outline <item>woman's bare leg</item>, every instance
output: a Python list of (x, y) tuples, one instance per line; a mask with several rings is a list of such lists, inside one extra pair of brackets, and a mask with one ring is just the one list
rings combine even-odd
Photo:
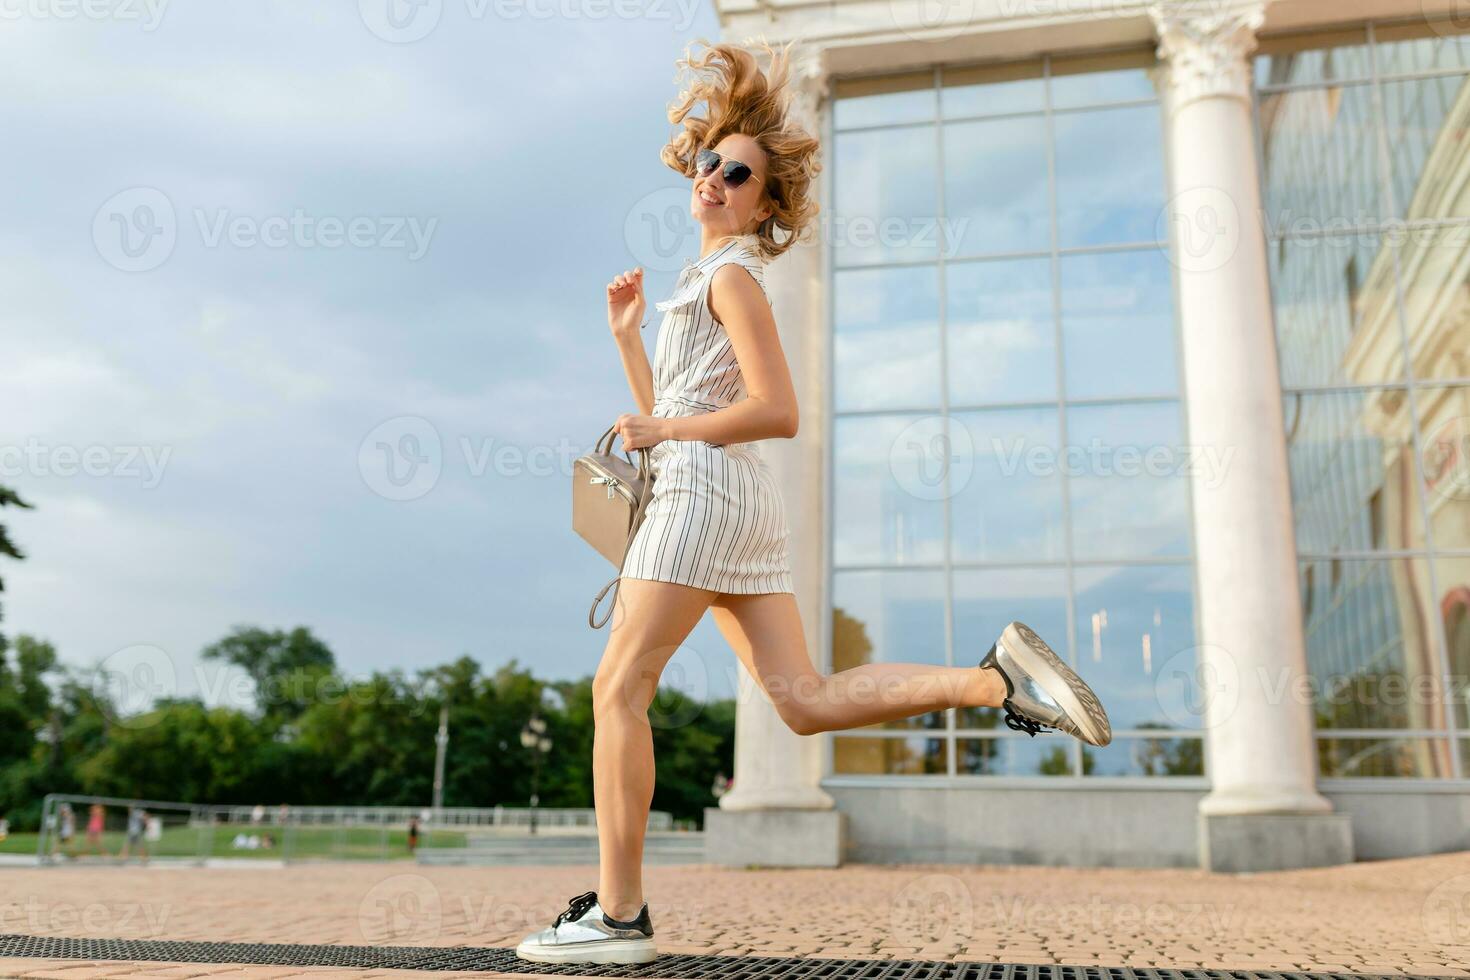
[(818, 674), (808, 651), (795, 596), (790, 593), (721, 594), (710, 605), (714, 620), (750, 674), (764, 690), (790, 728), (801, 735), (852, 728), (953, 707), (999, 706), (1006, 695), (1004, 680), (994, 670), (975, 667), (948, 667), (911, 663), (869, 663), (828, 675)]
[(641, 872), (644, 840), (653, 793), (655, 773), (652, 734), (647, 714), (663, 669), (719, 593), (672, 583), (626, 578), (619, 583), (608, 641), (593, 682), (595, 727), (593, 757), (594, 795), (600, 854), (598, 897), (603, 911), (617, 919), (636, 918), (643, 903)]

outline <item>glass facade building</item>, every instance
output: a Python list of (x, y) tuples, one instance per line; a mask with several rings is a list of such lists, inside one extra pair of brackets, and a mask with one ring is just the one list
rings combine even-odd
[(1466, 294), (1470, 257), (1470, 150), (1465, 136), (1470, 117), (1470, 37), (1371, 23), (1325, 34), (1269, 39), (1255, 60), (1256, 114), (1268, 219), (1272, 288), (1285, 403), (1308, 659), (1315, 683), (1319, 770), (1324, 777), (1462, 778), (1466, 773), (1465, 692), (1470, 656), (1466, 587), (1470, 582), (1470, 498), (1465, 450), (1470, 447), (1470, 307)]
[(788, 732), (768, 703), (739, 705), (735, 785), (706, 825), (718, 861), (762, 864), (775, 849), (742, 843), (779, 836), (807, 843), (783, 850), (869, 860), (1201, 866), (1221, 870), (1260, 870), (1470, 848), (1470, 22), (1426, 1), (1371, 0), (1354, 22), (1331, 0), (1029, 6), (935, 23), (894, 7), (892, 30), (855, 19), (860, 0), (829, 7), (727, 8), (725, 26), (808, 39), (796, 76), (802, 114), (823, 140), (821, 236), (773, 264), (766, 277), (802, 401), (802, 435), (772, 455), (793, 520), (798, 600), (814, 657), (829, 673), (881, 661), (976, 666), (1011, 619), (1033, 625), (1097, 691), (1113, 720), (1114, 742), (1098, 750), (1062, 735), (1013, 732), (995, 710), (955, 710), (805, 738)]
[(1144, 52), (930, 71), (838, 84), (832, 117), (832, 343), (831, 670), (873, 660), (976, 664), (1012, 618), (1033, 625), (1089, 677), (1111, 711), (1117, 739), (1101, 750), (1058, 736), (1033, 739), (1003, 726), (995, 709), (952, 710), (833, 736), (832, 771), (836, 775), (1203, 776), (1198, 727), (1180, 684), (1160, 680), (1164, 669), (1187, 672), (1194, 632), (1187, 471), (1168, 242), (1160, 238), (1165, 189), (1160, 110)]
[[(1101, 750), (1006, 730), (993, 710), (948, 711), (831, 736), (830, 773), (839, 776), (1207, 777), (1193, 695), (1194, 597), (1187, 471), (1230, 463), (1185, 437), (1165, 196), (1165, 158), (1151, 49), (837, 80), (832, 108), (830, 597), (830, 670), (884, 659), (973, 665), (1010, 618), (1033, 624), (1093, 683), (1114, 717), (1115, 743)], [(1466, 303), (1470, 38), (1368, 23), (1351, 29), (1263, 40), (1252, 67), (1308, 656), (1322, 777), (1460, 778), (1470, 754), (1464, 696), (1470, 664), (1470, 498), (1464, 453), (1470, 442), (1470, 307)]]

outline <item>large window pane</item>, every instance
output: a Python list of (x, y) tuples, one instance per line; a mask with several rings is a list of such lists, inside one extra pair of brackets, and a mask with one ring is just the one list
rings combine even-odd
[(941, 378), (937, 270), (929, 266), (845, 270), (835, 273), (833, 365), (835, 410), (839, 412), (888, 408), (923, 408), (937, 410), (941, 403)]
[(1202, 726), (1200, 692), (1197, 688), (1192, 570), (1187, 564), (1107, 567), (1081, 566), (1074, 570), (1076, 594), (1076, 670), (1096, 692), (1107, 709), (1113, 729), (1191, 730)]
[(1403, 381), (1404, 374), (1403, 344), (1397, 311), (1392, 247), (1378, 234), (1338, 232), (1325, 235), (1277, 240), (1268, 243), (1275, 320), (1282, 384), (1288, 387), (1334, 384), (1362, 384)]
[(947, 771), (945, 739), (941, 737), (870, 737), (834, 736), (833, 741), (833, 771), (839, 775), (899, 775), (943, 774)]
[(946, 314), (949, 402), (953, 406), (1049, 400), (1057, 397), (1055, 335), (1050, 259), (1032, 259), (954, 263), (946, 268)]
[(1178, 369), (1170, 264), (1163, 250), (1066, 256), (1061, 262), (1062, 318), (1067, 398), (1072, 399), (1177, 393)]
[[(903, 571), (841, 571), (833, 573), (832, 622), (832, 669), (833, 673), (872, 663), (912, 662), (945, 665), (944, 577), (941, 571), (907, 570)], [(947, 726), (943, 710), (866, 727), (874, 728), (943, 729)], [(879, 697), (882, 693), (853, 688), (839, 692), (852, 698)]]
[(1059, 447), (1058, 411), (1054, 408), (1010, 409), (956, 413), (951, 420), (951, 437), (958, 451), (967, 451), (973, 464), (955, 467), (951, 484), (952, 558), (957, 561), (1042, 561), (1063, 559), (1065, 550)]
[(1051, 97), (1054, 108), (1063, 109), (1156, 98), (1158, 93), (1147, 72), (1154, 59), (1152, 50), (1134, 51), (1053, 59), (1051, 69)]
[(1170, 401), (1156, 403), (1074, 406), (1067, 410), (1067, 451), (1063, 464), (1067, 467), (1071, 500), (1075, 558), (1082, 559), (1140, 558), (1187, 555), (1189, 551), (1188, 513), (1186, 480), (1190, 466), (1217, 474), (1230, 464), (1218, 447), (1188, 447), (1184, 444), (1179, 404)]
[(1319, 774), (1326, 778), (1444, 778), (1451, 775), (1451, 747), (1448, 739), (1396, 738), (1392, 739), (1320, 738), (1318, 742)]
[(1041, 112), (1044, 108), (1045, 86), (1041, 61), (1017, 64), (972, 66), (943, 69), (940, 96), (941, 114), (947, 118), (967, 116), (991, 116), (1014, 113)]
[(840, 79), (834, 83), (833, 120), (835, 129), (888, 125), (934, 119), (936, 105), (933, 71), (924, 71), (857, 79)]
[[(1451, 227), (1422, 228), (1392, 233), (1402, 289), (1404, 323), (1413, 357), (1412, 368), (1416, 379), (1470, 379), (1470, 219)], [(1384, 305), (1389, 305), (1394, 297), (1388, 297)], [(1397, 319), (1390, 319), (1396, 329)]]
[(1198, 777), (1204, 775), (1204, 739), (1197, 737), (1185, 737), (1161, 738), (1120, 738), (1103, 748), (1083, 747), (1085, 775), (1096, 776), (1156, 777), (1167, 776)]
[(944, 124), (944, 167), (946, 223), (958, 240), (957, 254), (968, 255), (1004, 252), (1045, 251), (1050, 245), (1045, 120), (1041, 115), (985, 121)]
[(1157, 241), (1160, 236), (1159, 220), (1165, 201), (1160, 109), (1153, 105), (1055, 115), (1059, 244), (1064, 247)]
[(1380, 389), (1363, 392), (1285, 393), (1284, 405), (1297, 549), (1306, 555), (1378, 549), (1411, 549), (1424, 547), (1424, 532), (1414, 476), (1407, 394), (1403, 389)]
[(1377, 139), (1370, 84), (1360, 84), (1263, 95), (1258, 106), (1268, 223), (1272, 235), (1302, 235), (1328, 228), (1340, 229), (1374, 223), (1386, 215), (1380, 194)]
[(1463, 16), (1457, 18), (1427, 22), (1377, 26), (1374, 33), (1379, 71), (1382, 75), (1414, 74), (1429, 71), (1470, 71), (1470, 25)]
[(1258, 46), (1258, 54), (1254, 62), (1257, 86), (1330, 82), (1350, 78), (1369, 79), (1372, 73), (1366, 31), (1364, 26), (1329, 32), (1314, 32), (1300, 35), (1263, 38)]
[(956, 773), (993, 776), (1075, 776), (1072, 739), (1061, 736), (1043, 735), (1034, 739), (1023, 737), (961, 738), (956, 741)]
[(1466, 161), (1464, 121), (1470, 109), (1470, 76), (1452, 76), (1381, 83), (1384, 123), (1391, 163), (1393, 201), (1391, 212), (1393, 217), (1419, 219), (1470, 217), (1470, 195), (1463, 184)]
[(1301, 583), (1305, 638), (1318, 729), (1442, 729), (1448, 722), (1449, 710), (1436, 651), (1441, 618), (1431, 599), (1427, 562), (1417, 559), (1352, 560), (1320, 559), (1302, 563)]
[(826, 233), (831, 236), (833, 260), (839, 267), (867, 263), (913, 260), (933, 260), (939, 251), (936, 169), (936, 141), (931, 127), (905, 128), (897, 139), (891, 131), (879, 130), (839, 133), (835, 136), (833, 214)]
[(833, 560), (836, 565), (941, 562), (943, 555), (943, 490), (935, 481), (946, 463), (931, 437), (932, 422), (913, 416), (855, 416), (834, 419)]
[[(954, 607), (954, 659), (957, 666), (979, 664), (1010, 621), (1018, 620), (1033, 628), (1063, 656), (1067, 656), (1067, 589), (1065, 568), (964, 569), (953, 571)], [(963, 729), (1004, 730), (1001, 711), (993, 708), (964, 708), (956, 710), (956, 727)]]

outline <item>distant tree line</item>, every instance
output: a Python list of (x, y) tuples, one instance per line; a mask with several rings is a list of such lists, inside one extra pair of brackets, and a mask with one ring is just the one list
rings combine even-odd
[[(340, 671), (333, 652), (305, 626), (286, 631), (239, 626), (200, 654), (211, 666), (236, 669), (250, 678), (246, 698), (161, 697), (133, 707), (146, 676), (129, 675), (127, 664), (83, 670), (63, 665), (51, 643), (21, 634), (12, 643), (0, 632), (0, 813), (16, 830), (36, 827), (44, 794), (54, 792), (200, 803), (428, 806), (431, 800), (440, 707), (448, 705), (450, 740), (446, 759), (445, 806), (527, 805), (531, 792), (533, 758), (519, 734), (533, 714), (543, 719), (553, 747), (542, 763), (538, 787), (541, 806), (592, 807), (591, 767), (593, 727), (591, 680), (543, 681), (514, 661), (488, 674), (470, 657), (411, 673), (397, 670), (351, 679)], [(732, 771), (735, 703), (731, 700), (700, 702), (662, 688), (651, 713), (658, 777), (653, 806), (682, 818), (701, 819), (717, 773)], [(24, 557), (0, 524), (0, 556), (18, 560)], [(29, 507), (14, 492), (0, 485), (0, 506)]]
[[(396, 670), (353, 679), (341, 675), (331, 651), (305, 627), (282, 632), (239, 626), (202, 652), (203, 660), (240, 669), (252, 679), (249, 703), (220, 705), (217, 698), (163, 698), (145, 710), (126, 713), (118, 706), (118, 680), (105, 670), (85, 673), (62, 665), (50, 644), (22, 634), (0, 656), (0, 812), (18, 829), (35, 827), (44, 794), (54, 792), (202, 803), (429, 806), (440, 708), (447, 703), (450, 739), (445, 761), (445, 806), (527, 805), (531, 792), (533, 758), (519, 736), (533, 713), (543, 719), (553, 747), (542, 763), (538, 789), (542, 807), (591, 807), (593, 724), (591, 678), (546, 682), (514, 662), (487, 674), (470, 656), (411, 674)], [(653, 806), (681, 818), (701, 819), (717, 773), (732, 771), (734, 700), (700, 702), (665, 687), (651, 711), (658, 775)]]

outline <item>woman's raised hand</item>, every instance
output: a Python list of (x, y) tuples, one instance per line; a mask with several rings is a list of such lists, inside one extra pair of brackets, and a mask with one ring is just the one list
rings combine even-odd
[(609, 325), (614, 337), (621, 338), (638, 335), (646, 306), (643, 290), (643, 271), (640, 266), (614, 277), (607, 287)]

